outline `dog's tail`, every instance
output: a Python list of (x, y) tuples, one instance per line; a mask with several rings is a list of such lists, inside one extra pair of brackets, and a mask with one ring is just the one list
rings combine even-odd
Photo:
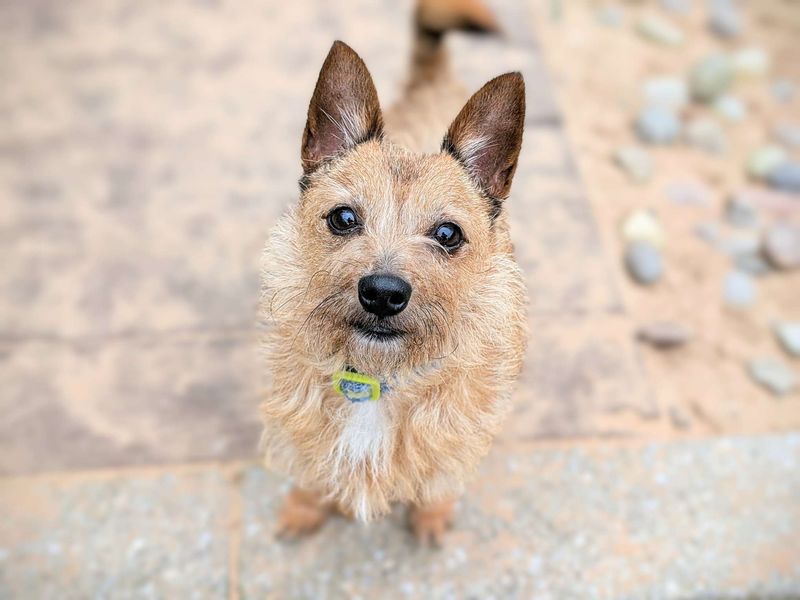
[(418, 0), (415, 15), (415, 38), (411, 69), (410, 88), (431, 82), (447, 72), (447, 57), (442, 43), (444, 34), (450, 30), (458, 30), (482, 34), (500, 34), (501, 29), (492, 12), (479, 0)]

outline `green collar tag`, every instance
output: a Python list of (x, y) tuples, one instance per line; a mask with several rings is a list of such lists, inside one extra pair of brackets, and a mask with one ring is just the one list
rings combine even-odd
[(335, 391), (350, 401), (356, 403), (368, 401), (376, 401), (380, 398), (382, 389), (381, 382), (376, 378), (360, 373), (349, 371), (338, 371), (333, 374), (333, 387)]

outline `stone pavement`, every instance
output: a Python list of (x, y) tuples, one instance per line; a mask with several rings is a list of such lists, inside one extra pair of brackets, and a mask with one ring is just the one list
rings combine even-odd
[(0, 454), (0, 598), (257, 597), (545, 597), (670, 598), (800, 594), (799, 449), (796, 435), (649, 444), (652, 436), (667, 440), (691, 426), (691, 419), (677, 422), (653, 400), (585, 193), (577, 176), (525, 2), (492, 1), (509, 34), (505, 40), (450, 39), (457, 70), (473, 88), (502, 71), (522, 69), (529, 89), (529, 112), (523, 152), (510, 203), (515, 241), (532, 296), (530, 348), (512, 416), (466, 499), (445, 550), (417, 550), (401, 527), (401, 513), (367, 528), (337, 520), (311, 540), (289, 545), (272, 539), (275, 506), (287, 483), (254, 467), (261, 384), (255, 324), (259, 250), (273, 221), (297, 195), (299, 135), (316, 74), (333, 38), (343, 38), (366, 58), (385, 106), (395, 97), (409, 57), (411, 2), (284, 3), (250, 0), (0, 2), (0, 251)]
[(629, 447), (526, 448), (493, 451), (481, 467), (478, 479), (460, 503), (456, 526), (442, 549), (419, 548), (405, 528), (402, 511), (369, 526), (335, 518), (315, 536), (299, 542), (279, 542), (272, 536), (277, 507), (289, 484), (253, 465), (207, 466), (9, 479), (0, 487), (0, 540), (0, 597), (7, 598), (433, 598), (798, 598), (800, 501), (800, 435), (770, 437), (678, 442)]

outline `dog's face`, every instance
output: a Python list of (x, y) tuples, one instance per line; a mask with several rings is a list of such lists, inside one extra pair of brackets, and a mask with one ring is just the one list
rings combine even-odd
[(502, 201), (508, 194), (520, 147), (524, 115), (524, 89), (520, 75), (505, 75), (489, 83), (470, 100), (448, 130), (441, 154), (416, 155), (383, 140), (381, 115), (373, 83), (361, 59), (346, 45), (336, 42), (324, 65), (311, 103), (301, 151), (304, 169), (302, 200), (280, 228), (273, 248), (274, 270), (268, 264), (266, 300), (273, 316), (311, 356), (321, 361), (332, 359), (369, 373), (382, 374), (420, 366), (452, 352), (481, 316), (493, 312), (481, 303), (496, 301), (486, 291), (503, 272), (492, 272), (494, 256), (508, 256), (499, 221)]

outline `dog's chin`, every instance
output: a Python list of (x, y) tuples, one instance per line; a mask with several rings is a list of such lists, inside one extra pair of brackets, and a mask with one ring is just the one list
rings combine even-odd
[(405, 367), (408, 353), (407, 348), (410, 335), (407, 331), (401, 329), (384, 321), (372, 320), (368, 319), (349, 319), (341, 324), (339, 331), (341, 343), (333, 350), (347, 365), (365, 373), (388, 373)]
[(352, 331), (356, 342), (360, 344), (366, 344), (373, 347), (390, 349), (395, 347), (403, 340), (407, 333), (403, 330), (381, 322), (368, 322), (353, 320), (348, 323)]

